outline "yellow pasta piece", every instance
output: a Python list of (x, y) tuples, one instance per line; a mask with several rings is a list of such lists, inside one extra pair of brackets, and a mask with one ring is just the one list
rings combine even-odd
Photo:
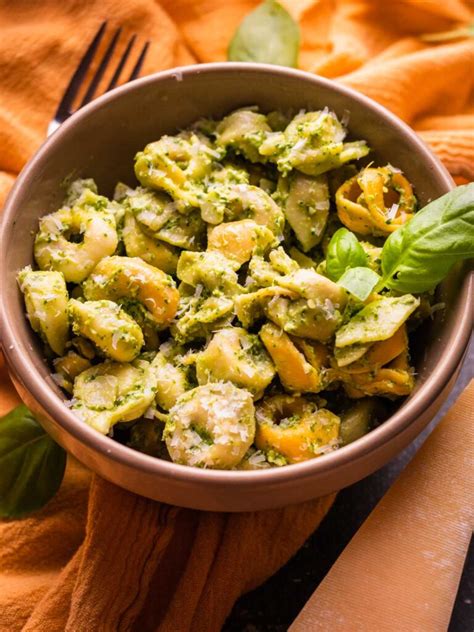
[(255, 433), (255, 411), (251, 394), (246, 390), (237, 388), (233, 384), (224, 382), (203, 385), (189, 391), (180, 397), (170, 412), (169, 420), (166, 425), (164, 436), (169, 453), (174, 462), (201, 467), (228, 469), (234, 467), (242, 460), (253, 441)]
[(64, 352), (69, 330), (67, 307), (68, 303), (68, 293), (63, 275), (55, 271), (32, 271), (30, 267), (26, 267), (18, 273), (18, 282), (23, 293), (28, 316), (32, 329), (38, 333), (54, 352), (60, 355)]
[(261, 339), (272, 359), (275, 364), (278, 375), (284, 388), (291, 392), (319, 392), (321, 390), (321, 381), (318, 372), (310, 363), (306, 361), (305, 356), (298, 349), (286, 333), (271, 323), (266, 323), (261, 329), (259, 333)]
[(405, 351), (388, 365), (377, 370), (373, 373), (350, 374), (346, 373), (342, 378), (344, 389), (349, 397), (356, 399), (366, 396), (377, 396), (396, 397), (409, 395), (413, 389), (415, 384), (413, 373), (410, 369), (407, 358), (407, 354)]
[(174, 317), (178, 308), (179, 295), (172, 278), (159, 269), (148, 264), (139, 258), (112, 256), (101, 260), (84, 284), (84, 295), (89, 300), (95, 300), (106, 299), (116, 301), (122, 299), (136, 299), (149, 311), (158, 326), (165, 327)]
[(264, 161), (258, 150), (266, 135), (272, 131), (264, 115), (254, 111), (242, 109), (234, 112), (227, 116), (219, 123), (216, 129), (217, 139), (217, 145), (226, 148), (232, 148), (239, 153), (243, 154), (246, 158), (252, 162)]
[(112, 301), (106, 300), (81, 302), (71, 298), (69, 302), (69, 312), (72, 322), (73, 332), (89, 339), (109, 357), (119, 362), (129, 362), (136, 358), (144, 343), (143, 335), (140, 327), (119, 305)]
[(337, 449), (340, 423), (339, 417), (325, 409), (318, 409), (316, 404), (301, 397), (279, 395), (265, 399), (256, 409), (257, 428), (255, 438), (255, 445), (262, 450), (274, 450), (285, 458), (290, 463), (296, 463), (313, 458)]
[(370, 346), (364, 355), (358, 360), (345, 366), (344, 370), (350, 373), (365, 373), (381, 367), (389, 363), (407, 349), (408, 341), (406, 330), (406, 326), (402, 325), (391, 337), (385, 340), (377, 342)]
[(126, 252), (128, 257), (139, 257), (149, 264), (160, 269), (169, 274), (175, 274), (178, 260), (178, 251), (174, 248), (165, 243), (157, 241), (144, 233), (140, 228), (136, 220), (131, 213), (126, 213), (124, 223), (122, 234)]
[(96, 195), (93, 191), (86, 188), (71, 207), (65, 207), (40, 219), (39, 230), (35, 238), (34, 253), (36, 261), (42, 270), (53, 270), (63, 273), (66, 282), (80, 283), (88, 276), (95, 266), (102, 258), (112, 254), (116, 249), (118, 242), (115, 217), (110, 207), (110, 203), (105, 197)]
[(234, 260), (240, 265), (250, 260), (253, 254), (261, 255), (265, 253), (268, 248), (276, 245), (275, 236), (267, 227), (258, 225), (255, 221), (248, 219), (233, 222), (223, 223), (211, 228), (208, 233), (208, 250), (219, 252), (229, 258)]
[(327, 179), (325, 175), (313, 177), (295, 172), (286, 178), (280, 178), (278, 189), (280, 195), (284, 200), (284, 212), (287, 220), (294, 232), (302, 248), (306, 252), (317, 245), (321, 241), (328, 219), (330, 203)]
[(265, 312), (264, 312), (266, 305), (275, 297), (284, 296), (292, 298), (297, 298), (297, 294), (288, 289), (277, 286), (262, 288), (254, 292), (247, 294), (241, 294), (235, 297), (234, 301), (235, 311), (238, 318), (244, 327), (250, 327), (256, 319), (264, 318)]
[(388, 235), (405, 223), (413, 216), (416, 202), (411, 185), (405, 177), (399, 172), (395, 172), (389, 166), (377, 168), (366, 168), (357, 175), (345, 182), (336, 192), (336, 202), (338, 215), (341, 222), (351, 230), (363, 235)]
[(158, 353), (154, 360), (155, 373), (157, 378), (156, 395), (156, 403), (163, 409), (167, 411), (171, 409), (176, 403), (180, 396), (190, 389), (190, 385), (187, 377), (187, 373), (184, 367), (177, 366), (167, 359), (162, 353)]
[(251, 219), (261, 226), (265, 226), (277, 236), (281, 234), (285, 221), (283, 211), (268, 194), (262, 188), (248, 184), (228, 184), (211, 187), (201, 205), (201, 216), (207, 223), (218, 224), (224, 221), (235, 221), (243, 219)]
[(292, 300), (278, 295), (264, 307), (264, 312), (268, 319), (272, 321), (286, 332), (299, 337), (325, 342), (329, 340), (340, 325), (342, 318), (340, 311), (329, 301), (319, 301), (302, 299)]
[(301, 268), (283, 277), (279, 282), (280, 285), (296, 292), (302, 297), (314, 301), (330, 302), (335, 309), (343, 309), (347, 302), (347, 296), (344, 289), (326, 277), (309, 268)]
[(200, 252), (183, 251), (179, 259), (177, 270), (177, 275), (180, 280), (189, 285), (195, 287), (201, 285), (211, 292), (223, 293), (227, 295), (234, 295), (239, 291), (238, 278), (235, 270), (239, 267), (235, 260), (230, 259), (219, 252), (208, 251)]
[(180, 315), (176, 322), (172, 323), (170, 329), (172, 336), (180, 343), (185, 343), (199, 339), (204, 339), (210, 335), (213, 331), (229, 325), (233, 315), (233, 300), (224, 296), (210, 296), (204, 299), (198, 298), (192, 298), (185, 309)]
[(211, 171), (213, 164), (223, 156), (210, 146), (210, 142), (205, 136), (192, 132), (183, 132), (175, 136), (162, 136), (159, 140), (147, 145), (143, 151), (138, 153), (135, 158), (135, 173), (137, 178), (143, 186), (166, 191), (175, 201), (179, 209), (185, 211), (192, 207), (198, 207), (200, 202), (200, 183)]
[(350, 408), (341, 414), (340, 437), (341, 446), (347, 445), (367, 434), (370, 428), (370, 425), (378, 407), (376, 399), (370, 398), (364, 398), (352, 404)]
[(335, 341), (336, 347), (344, 347), (356, 344), (363, 344), (381, 341), (392, 337), (419, 305), (420, 299), (408, 294), (400, 297), (383, 297), (370, 303), (354, 316), (343, 326), (337, 331)]
[(265, 389), (271, 382), (275, 374), (275, 368), (272, 361), (266, 352), (258, 336), (248, 333), (244, 328), (230, 327), (216, 332), (206, 349), (197, 355), (196, 364), (196, 375), (199, 384), (222, 381), (231, 382), (238, 387), (248, 389), (256, 400), (262, 396)]
[(103, 434), (107, 434), (115, 423), (120, 422), (131, 421), (142, 416), (154, 401), (157, 382), (157, 377), (154, 364), (136, 359), (133, 364), (112, 362), (108, 361), (94, 366), (81, 373), (75, 380), (73, 393), (74, 397), (72, 409), (76, 415), (86, 423)]
[(55, 368), (57, 372), (63, 374), (66, 378), (72, 382), (80, 373), (89, 368), (90, 368), (91, 364), (89, 360), (70, 350), (66, 355), (55, 359), (53, 362)]

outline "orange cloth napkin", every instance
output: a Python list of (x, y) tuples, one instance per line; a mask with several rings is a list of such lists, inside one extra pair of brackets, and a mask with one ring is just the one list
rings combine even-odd
[[(318, 525), (332, 503), (332, 496), (277, 511), (234, 515), (204, 513), (170, 507), (138, 497), (92, 476), (71, 459), (60, 493), (40, 512), (24, 520), (0, 524), (0, 631), (72, 632), (141, 630), (210, 632), (219, 630), (237, 597), (261, 583), (285, 562)], [(440, 45), (424, 43), (418, 35), (449, 30), (472, 20), (469, 2), (460, 0), (395, 0), (289, 0), (284, 3), (302, 27), (301, 67), (354, 87), (384, 104), (416, 129), (435, 150), (459, 182), (474, 179), (473, 43), (465, 38)], [(153, 42), (143, 70), (144, 74), (181, 64), (224, 60), (227, 44), (241, 18), (258, 3), (254, 0), (120, 0), (60, 1), (0, 0), (0, 204), (18, 172), (44, 138), (47, 125), (83, 52), (103, 18)], [(0, 413), (11, 409), (17, 399), (0, 365)]]

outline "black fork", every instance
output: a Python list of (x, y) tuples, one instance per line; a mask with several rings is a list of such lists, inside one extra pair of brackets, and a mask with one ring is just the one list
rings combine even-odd
[[(55, 131), (72, 113), (73, 102), (83, 84), (87, 73), (94, 59), (107, 28), (107, 21), (104, 20), (83, 56), (68, 85), (55, 114), (48, 127), (48, 135)], [(79, 108), (90, 102), (94, 98), (99, 84), (106, 70), (112, 63), (113, 55), (122, 32), (122, 28), (118, 28), (113, 35), (104, 53), (97, 69), (81, 101)], [(136, 41), (136, 34), (129, 39), (122, 56), (118, 60), (112, 77), (104, 92), (108, 92), (116, 86), (124, 67), (134, 48)], [(130, 81), (138, 77), (150, 44), (147, 40), (139, 52), (135, 63), (128, 77), (124, 82)]]

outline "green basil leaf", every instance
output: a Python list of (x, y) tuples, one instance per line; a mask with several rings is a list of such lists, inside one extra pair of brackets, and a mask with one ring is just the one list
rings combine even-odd
[(350, 268), (360, 267), (364, 267), (368, 265), (368, 257), (354, 233), (345, 228), (340, 228), (333, 235), (328, 245), (326, 261), (326, 274), (331, 280), (336, 281)]
[(432, 290), (446, 276), (453, 265), (458, 261), (474, 257), (474, 183), (458, 187), (430, 203), (421, 210), (409, 221), (389, 236), (383, 247), (381, 255), (382, 275), (382, 285), (390, 289), (403, 293), (421, 293)]
[(342, 277), (338, 280), (338, 284), (349, 292), (358, 299), (364, 302), (372, 292), (377, 284), (380, 280), (380, 276), (368, 267), (354, 267), (356, 268), (351, 268), (344, 273)]
[(300, 38), (299, 27), (287, 11), (275, 0), (267, 0), (246, 16), (238, 28), (228, 48), (228, 61), (259, 62), (293, 67), (297, 66)]
[(21, 405), (0, 419), (0, 517), (5, 518), (20, 517), (40, 508), (48, 502), (57, 491), (63, 478), (66, 462), (66, 453), (43, 429), (26, 406)]

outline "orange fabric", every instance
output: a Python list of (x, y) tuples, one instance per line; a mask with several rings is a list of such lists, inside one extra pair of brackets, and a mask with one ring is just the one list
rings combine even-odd
[[(130, 494), (90, 475), (71, 459), (61, 491), (42, 511), (24, 520), (0, 524), (0, 631), (31, 630), (49, 632), (103, 630), (218, 631), (238, 596), (265, 580), (293, 554), (320, 522), (334, 500), (331, 496), (282, 510), (241, 515), (208, 514), (164, 506)], [(440, 45), (421, 42), (419, 34), (449, 30), (472, 20), (472, 4), (462, 0), (398, 0), (392, 3), (375, 0), (287, 0), (285, 4), (303, 28), (300, 67), (349, 84), (384, 104), (420, 132), (460, 182), (474, 178), (473, 44), (465, 38)], [(43, 140), (48, 123), (84, 49), (104, 18), (153, 42), (142, 72), (147, 73), (181, 64), (224, 59), (228, 41), (242, 17), (258, 3), (254, 0), (66, 0), (14, 0), (0, 0), (0, 204), (24, 163)], [(0, 411), (5, 412), (18, 401), (0, 365)]]

